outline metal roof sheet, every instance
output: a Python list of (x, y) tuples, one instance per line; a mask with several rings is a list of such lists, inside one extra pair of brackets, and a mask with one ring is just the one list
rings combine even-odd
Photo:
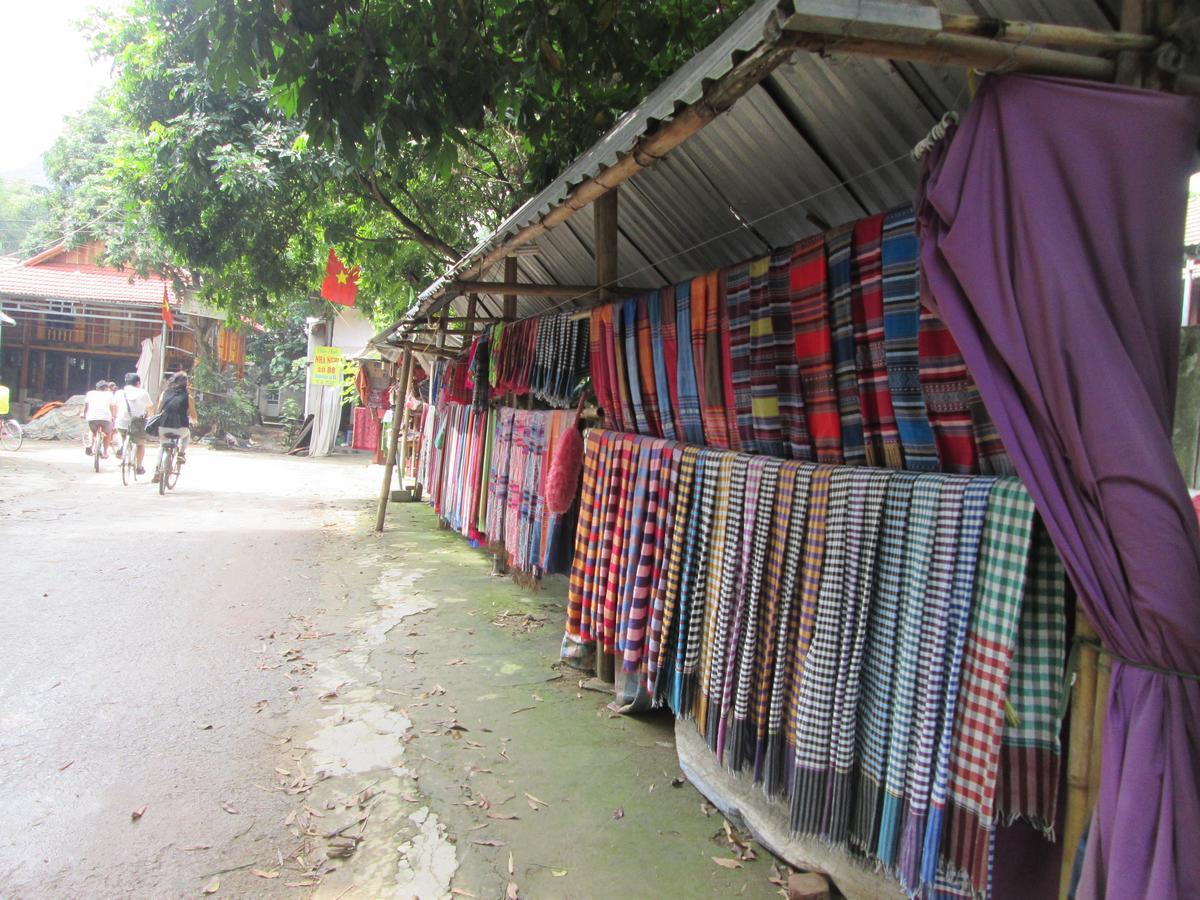
[[(821, 56), (798, 52), (723, 113), (664, 158), (633, 176), (621, 189), (619, 212), (619, 277), (626, 286), (655, 286), (672, 283), (790, 244), (801, 237), (908, 201), (915, 186), (917, 166), (908, 153), (947, 109), (963, 110), (969, 95), (964, 70), (835, 54)], [(604, 170), (676, 111), (700, 98), (707, 82), (729, 72), (737, 60), (764, 42), (764, 29), (774, 13), (794, 10), (795, 0), (763, 0), (617, 122), (613, 129), (422, 294), (414, 314), (422, 313), (452, 278), (522, 228), (540, 220), (576, 186)], [(591, 206), (536, 238), (537, 257), (521, 256), (522, 279), (579, 284), (594, 282)], [(1119, 0), (936, 0), (941, 11), (1108, 28), (1117, 20)], [(563, 300), (521, 297), (519, 315), (531, 315), (567, 305)], [(503, 268), (497, 264), (480, 277), (500, 281)], [(466, 308), (461, 297), (453, 308)]]

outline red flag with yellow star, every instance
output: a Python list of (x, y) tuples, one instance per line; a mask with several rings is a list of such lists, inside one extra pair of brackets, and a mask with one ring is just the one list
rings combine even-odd
[(174, 328), (174, 317), (170, 305), (168, 290), (166, 283), (164, 281), (164, 286), (161, 312), (163, 321), (165, 322), (168, 328)]
[(348, 306), (354, 306), (357, 292), (357, 284), (360, 271), (359, 266), (352, 269), (347, 269), (331, 247), (329, 254), (325, 278), (322, 284), (321, 295), (326, 299), (336, 304)]

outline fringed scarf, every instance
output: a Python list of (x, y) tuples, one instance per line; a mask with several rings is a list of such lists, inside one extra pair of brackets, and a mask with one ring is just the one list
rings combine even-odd
[(800, 242), (793, 247), (789, 267), (792, 325), (795, 342), (795, 355), (800, 371), (807, 427), (813, 447), (813, 457), (817, 462), (835, 464), (843, 462), (841, 427), (833, 365), (827, 286), (827, 266), (824, 237), (817, 236)]
[(922, 306), (919, 325), (918, 350), (919, 377), (942, 471), (960, 474), (975, 474), (979, 469), (970, 408), (971, 382), (956, 342), (944, 324), (927, 308)]
[(702, 369), (697, 366), (693, 353), (693, 316), (691, 298), (691, 283), (687, 282), (676, 286), (674, 290), (677, 345), (677, 362), (676, 371), (678, 390), (678, 405), (677, 409), (681, 431), (681, 439), (693, 444), (705, 444), (705, 435), (701, 413), (700, 388), (702, 381)]
[(730, 268), (724, 273), (725, 301), (728, 314), (726, 325), (730, 349), (728, 378), (732, 385), (736, 426), (741, 448), (749, 452), (761, 452), (755, 432), (752, 405), (752, 352), (750, 327), (752, 311), (751, 285), (752, 269), (765, 268), (767, 259), (746, 262)]

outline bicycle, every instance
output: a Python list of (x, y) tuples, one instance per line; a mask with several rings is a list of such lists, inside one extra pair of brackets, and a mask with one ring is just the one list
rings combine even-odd
[(94, 472), (99, 473), (101, 458), (108, 458), (107, 436), (100, 422), (89, 422), (88, 427), (91, 433), (91, 444)]
[(156, 473), (159, 495), (165, 495), (166, 490), (172, 490), (176, 486), (181, 470), (178, 449), (179, 436), (171, 435), (161, 439), (159, 454), (156, 469)]
[(120, 467), (123, 485), (127, 485), (137, 481), (137, 465), (136, 461), (137, 447), (132, 438), (131, 430), (127, 428), (121, 443), (120, 458)]
[(23, 427), (14, 419), (6, 416), (0, 419), (0, 447), (14, 452), (19, 450), (23, 443)]

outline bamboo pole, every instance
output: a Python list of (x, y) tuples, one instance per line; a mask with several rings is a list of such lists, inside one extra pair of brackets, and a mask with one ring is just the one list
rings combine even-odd
[[(527, 282), (520, 282), (506, 278), (503, 282), (471, 281), (457, 281), (452, 283), (447, 290), (447, 295), (473, 293), (503, 294), (508, 293), (524, 297), (553, 298), (585, 298), (596, 294), (601, 287), (597, 285), (545, 284)], [(648, 289), (625, 288), (610, 286), (613, 293), (628, 296), (634, 296)]]
[(1102, 752), (1104, 726), (1106, 722), (1109, 692), (1111, 681), (1111, 661), (1106, 655), (1098, 654), (1097, 663), (1092, 732), (1092, 743), (1090, 756), (1087, 809), (1089, 818), (1095, 810), (1099, 795), (1102, 770)]
[[(1097, 650), (1092, 646), (1082, 642), (1077, 649), (1075, 678), (1071, 691), (1070, 734), (1066, 761), (1067, 773), (1067, 786), (1062, 845), (1063, 856), (1060, 874), (1059, 900), (1064, 900), (1068, 896), (1076, 850), (1087, 823), (1089, 814), (1088, 804), (1093, 752), (1096, 691)], [(1092, 639), (1096, 633), (1080, 609), (1076, 616), (1076, 637)]]
[(1155, 35), (1124, 32), (1106, 32), (1088, 28), (1045, 23), (1037, 23), (979, 16), (942, 14), (942, 29), (950, 33), (976, 36), (1000, 41), (1040, 46), (1072, 47), (1100, 52), (1111, 51), (1133, 51), (1142, 52), (1154, 49), (1160, 42)]
[[(509, 284), (515, 284), (518, 276), (518, 264), (516, 256), (504, 256), (504, 283)], [(503, 316), (506, 321), (512, 321), (516, 319), (517, 312), (516, 310), (517, 294), (504, 294), (503, 299)]]
[(400, 420), (408, 389), (408, 384), (412, 369), (412, 349), (405, 349), (400, 382), (401, 388), (397, 402), (393, 407), (393, 414), (391, 434), (377, 509), (375, 531), (382, 533), (397, 455), (397, 445), (400, 428)]
[[(619, 233), (618, 226), (619, 198), (618, 188), (614, 188), (595, 200), (593, 211), (595, 274), (596, 284), (603, 285), (615, 283), (619, 274), (618, 240)], [(615, 682), (615, 662), (612, 654), (605, 652), (597, 641), (596, 660), (598, 677), (607, 682)], [(599, 303), (610, 302), (614, 297), (608, 290), (604, 289), (600, 292)]]

